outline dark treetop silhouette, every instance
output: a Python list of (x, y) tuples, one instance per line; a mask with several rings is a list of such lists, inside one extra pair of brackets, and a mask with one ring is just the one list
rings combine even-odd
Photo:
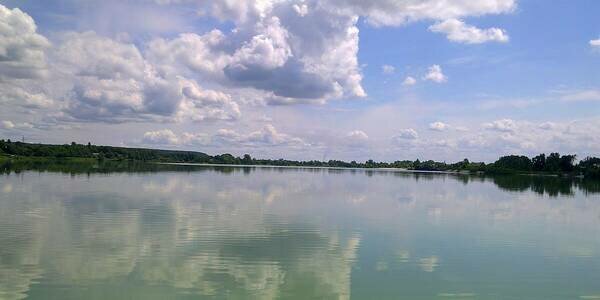
[(62, 145), (38, 144), (0, 140), (0, 162), (7, 162), (17, 160), (71, 159), (114, 160), (129, 160), (145, 162), (188, 163), (238, 165), (262, 165), (285, 166), (318, 167), (363, 168), (401, 168), (410, 170), (467, 172), (471, 173), (482, 172), (490, 174), (532, 173), (540, 174), (580, 176), (600, 178), (600, 158), (594, 157), (588, 157), (576, 163), (576, 155), (561, 155), (555, 152), (549, 155), (541, 154), (532, 158), (517, 155), (503, 156), (493, 163), (471, 162), (467, 159), (455, 163), (437, 162), (432, 160), (420, 161), (401, 160), (393, 162), (378, 162), (371, 160), (363, 162), (334, 160), (324, 161), (299, 161), (280, 159), (258, 159), (246, 154), (242, 157), (236, 157), (230, 154), (211, 155), (201, 152), (118, 147), (93, 145), (89, 143), (87, 145), (74, 143)]

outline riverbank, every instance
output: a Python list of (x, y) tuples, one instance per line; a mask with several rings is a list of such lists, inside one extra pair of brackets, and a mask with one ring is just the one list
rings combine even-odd
[(560, 155), (559, 153), (541, 154), (532, 158), (520, 155), (510, 155), (501, 157), (493, 163), (473, 162), (466, 159), (454, 163), (438, 162), (431, 160), (399, 160), (391, 162), (380, 162), (372, 160), (367, 160), (363, 162), (335, 160), (322, 161), (314, 160), (302, 161), (281, 159), (267, 159), (253, 158), (248, 154), (238, 157), (228, 153), (215, 155), (194, 151), (168, 150), (140, 148), (133, 148), (79, 144), (75, 143), (60, 145), (24, 143), (0, 140), (0, 161), (17, 161), (31, 163), (49, 163), (59, 161), (70, 163), (89, 163), (105, 161), (132, 161), (142, 163), (157, 163), (238, 166), (257, 166), (313, 168), (350, 169), (384, 169), (426, 172), (440, 172), (474, 174), (499, 174), (512, 175), (521, 174), (551, 176), (600, 178), (600, 158), (594, 157), (588, 157), (577, 162), (575, 155)]
[(584, 176), (577, 174), (558, 174), (542, 172), (520, 172), (512, 170), (504, 170), (504, 172), (494, 172), (459, 170), (422, 170), (406, 168), (380, 167), (348, 167), (326, 166), (306, 166), (284, 165), (254, 164), (229, 164), (174, 162), (148, 161), (125, 159), (88, 158), (76, 157), (34, 157), (11, 155), (0, 155), (0, 168), (7, 169), (20, 170), (64, 171), (68, 169), (70, 173), (76, 173), (122, 171), (149, 171), (174, 170), (167, 167), (204, 167), (227, 168), (271, 168), (292, 169), (325, 170), (374, 171), (407, 173), (473, 175), (501, 176), (508, 175), (531, 176), (541, 177), (584, 178)]

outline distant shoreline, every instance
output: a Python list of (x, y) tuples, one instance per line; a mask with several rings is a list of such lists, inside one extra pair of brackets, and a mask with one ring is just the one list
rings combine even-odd
[(72, 143), (60, 145), (24, 143), (7, 140), (0, 140), (0, 163), (5, 163), (13, 161), (37, 163), (56, 161), (69, 161), (69, 163), (88, 163), (108, 161), (132, 161), (148, 163), (158, 163), (176, 165), (251, 167), (290, 168), (343, 170), (384, 170), (396, 172), (408, 172), (458, 174), (484, 174), (488, 175), (503, 174), (510, 174), (546, 176), (600, 178), (600, 158), (590, 157), (577, 161), (575, 155), (560, 155), (559, 153), (541, 154), (531, 158), (521, 155), (511, 155), (503, 156), (493, 163), (473, 162), (466, 159), (453, 163), (439, 162), (431, 160), (398, 160), (391, 162), (380, 162), (370, 159), (363, 162), (335, 160), (322, 161), (316, 160), (301, 161), (281, 159), (263, 159), (251, 157), (248, 153), (238, 157), (228, 153), (216, 155), (211, 155), (196, 151), (167, 150), (143, 148), (131, 148)]
[(282, 168), (305, 169), (318, 169), (341, 170), (351, 170), (374, 171), (391, 171), (395, 172), (418, 173), (429, 173), (452, 174), (460, 174), (460, 171), (456, 171), (414, 170), (403, 168), (375, 168), (353, 167), (340, 167), (318, 166), (297, 166), (261, 165), (253, 165), (231, 164), (222, 164), (200, 163), (157, 162), (157, 164), (169, 165), (190, 166), (206, 166), (225, 167), (254, 168)]
[[(225, 167), (246, 168), (274, 168), (297, 169), (312, 169), (335, 170), (348, 170), (371, 171), (388, 171), (402, 173), (419, 173), (442, 174), (473, 175), (486, 175), (484, 171), (476, 172), (468, 172), (456, 170), (454, 171), (419, 170), (400, 168), (375, 168), (353, 167), (330, 167), (324, 166), (320, 167), (308, 166), (289, 166), (267, 165), (252, 165), (230, 164), (220, 164), (200, 163), (154, 162), (154, 163), (162, 165), (189, 166)], [(532, 173), (517, 173), (511, 174), (505, 174), (508, 175), (530, 176), (553, 177), (561, 177), (584, 178), (582, 176), (562, 174)], [(486, 174), (488, 175), (502, 175), (504, 174)]]

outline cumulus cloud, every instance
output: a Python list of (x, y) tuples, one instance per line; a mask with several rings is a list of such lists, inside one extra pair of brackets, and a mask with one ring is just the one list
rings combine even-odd
[(37, 28), (33, 19), (28, 15), (17, 8), (11, 10), (0, 4), (0, 79), (5, 78), (32, 78), (43, 77), (46, 73), (46, 62), (45, 49), (50, 47), (49, 41), (44, 37), (36, 32)]
[[(219, 15), (237, 18), (238, 26), (233, 32), (227, 34), (214, 30), (204, 35), (186, 34), (171, 40), (158, 39), (150, 43), (149, 59), (157, 64), (160, 70), (175, 72), (179, 70), (188, 70), (187, 75), (219, 82), (219, 84), (241, 88), (252, 88), (265, 92), (260, 97), (266, 99), (270, 103), (324, 102), (330, 99), (344, 97), (362, 97), (367, 96), (361, 85), (362, 76), (358, 64), (358, 30), (356, 26), (357, 17), (317, 7), (308, 14), (300, 16), (288, 2), (281, 2), (276, 9), (271, 5), (267, 5), (272, 9), (253, 7), (250, 11), (221, 15), (223, 7), (217, 9)], [(235, 10), (239, 7), (228, 7)]]
[(179, 143), (179, 139), (174, 132), (168, 129), (162, 129), (164, 130), (151, 131), (145, 132), (143, 138), (143, 142), (150, 144), (173, 145)]
[(350, 132), (345, 136), (348, 138), (353, 140), (357, 140), (364, 141), (368, 140), (368, 135), (363, 131), (359, 130), (355, 130)]
[(514, 132), (518, 129), (518, 125), (517, 124), (514, 120), (510, 119), (500, 119), (502, 120), (498, 120), (491, 122), (482, 124), (484, 129), (502, 132)]
[(49, 96), (42, 92), (37, 92), (29, 91), (24, 88), (19, 86), (20, 84), (16, 82), (9, 82), (1, 83), (0, 81), (0, 103), (4, 102), (30, 109), (49, 108), (53, 106), (54, 102)]
[(298, 15), (303, 17), (307, 15), (308, 13), (308, 8), (307, 4), (303, 4), (305, 3), (301, 4), (295, 4), (292, 6), (294, 10)]
[[(367, 95), (362, 86), (362, 72), (358, 62), (359, 32), (357, 24), (360, 17), (377, 26), (394, 26), (421, 20), (441, 21), (471, 16), (511, 12), (517, 4), (512, 0), (490, 0), (471, 2), (448, 2), (439, 0), (373, 1), (336, 0), (332, 1), (309, 0), (305, 1), (209, 1), (161, 0), (151, 2), (162, 5), (197, 5), (198, 11), (223, 21), (231, 21), (234, 29), (225, 33), (216, 29), (203, 34), (187, 33), (168, 38), (152, 37), (142, 43), (133, 44), (126, 39), (113, 39), (95, 32), (69, 33), (57, 38), (54, 48), (37, 30), (34, 20), (18, 9), (9, 9), (0, 5), (0, 76), (6, 78), (38, 78), (51, 71), (60, 81), (60, 86), (47, 82), (32, 82), (15, 84), (1, 89), (0, 96), (27, 108), (51, 108), (65, 112), (65, 120), (78, 121), (123, 122), (146, 120), (179, 121), (188, 117), (195, 121), (212, 120), (235, 120), (241, 117), (239, 101), (249, 104), (265, 103), (269, 104), (325, 103), (333, 99), (361, 98)], [(446, 80), (438, 65), (438, 71), (427, 76), (428, 80), (442, 82)], [(410, 85), (417, 81), (410, 77), (403, 84)], [(393, 72), (388, 65), (384, 72)]]
[(395, 67), (390, 65), (382, 65), (382, 73), (387, 75), (395, 73)]
[(399, 132), (400, 133), (396, 135), (392, 138), (395, 140), (415, 140), (419, 138), (419, 136), (417, 132), (413, 129), (411, 128), (407, 128), (409, 129), (404, 129)]
[(515, 121), (508, 119), (487, 123), (486, 127), (492, 131), (464, 135), (458, 139), (459, 149), (471, 149), (483, 153), (491, 153), (495, 155), (513, 154), (518, 153), (532, 155), (545, 152), (577, 153), (586, 156), (600, 151), (600, 143), (599, 118), (582, 120), (562, 122), (548, 122), (538, 123), (526, 121)]
[(447, 77), (443, 74), (441, 67), (438, 65), (433, 65), (428, 68), (428, 73), (422, 79), (432, 81), (438, 83), (443, 83), (447, 81)]
[(182, 144), (185, 145), (199, 145), (204, 146), (209, 145), (211, 141), (209, 135), (204, 133), (190, 133), (186, 132), (181, 135), (181, 136), (178, 141)]
[[(0, 5), (0, 24), (5, 23), (0, 32), (3, 37), (0, 41), (0, 77), (10, 77), (0, 81), (0, 93), (1, 101), (31, 109), (33, 108), (54, 110), (59, 122), (77, 121), (123, 122), (156, 119), (175, 121), (187, 118), (197, 121), (208, 120), (236, 120), (241, 114), (239, 106), (227, 93), (200, 88), (194, 80), (185, 78), (186, 73), (178, 71), (179, 67), (175, 60), (162, 59), (160, 50), (169, 51), (169, 47), (162, 47), (160, 38), (150, 44), (149, 49), (140, 50), (136, 45), (102, 36), (92, 31), (79, 33), (74, 32), (58, 35), (56, 46), (52, 48), (45, 38), (35, 32), (36, 26), (31, 17), (17, 9), (9, 10)], [(203, 67), (210, 69), (212, 64), (213, 74), (222, 71), (226, 64), (218, 60), (218, 54), (203, 56), (200, 50), (186, 61), (190, 68)], [(199, 42), (187, 37), (179, 37), (178, 39), (208, 47), (219, 42), (219, 32), (210, 32)], [(39, 74), (49, 69), (53, 74), (53, 78), (36, 81)], [(49, 95), (48, 90), (53, 91), (59, 102)], [(15, 73), (15, 66), (26, 71)], [(203, 62), (196, 65), (194, 58)], [(46, 65), (46, 56), (52, 59)], [(192, 51), (200, 48), (191, 46)], [(67, 114), (60, 116), (60, 110)], [(204, 52), (212, 53), (213, 48)], [(172, 57), (177, 51), (171, 51)]]
[[(369, 23), (379, 26), (396, 26), (420, 20), (442, 21), (464, 17), (511, 12), (516, 6), (515, 0), (488, 0), (473, 2), (450, 2), (438, 0), (378, 1), (363, 1), (345, 0), (323, 1), (314, 0), (301, 2), (285, 1), (246, 1), (240, 2), (224, 1), (200, 2), (199, 6), (204, 13), (222, 20), (233, 21), (236, 27), (232, 33), (224, 34), (219, 32), (207, 47), (202, 37), (191, 33), (184, 37), (188, 43), (193, 40), (199, 49), (187, 51), (180, 47), (163, 47), (164, 56), (178, 56), (178, 61), (190, 69), (209, 69), (215, 72), (214, 76), (236, 86), (253, 88), (266, 92), (262, 96), (268, 103), (289, 104), (304, 102), (324, 103), (330, 99), (367, 96), (361, 84), (362, 76), (357, 59), (359, 30), (356, 25), (359, 17), (365, 17)], [(160, 42), (154, 45), (182, 44), (181, 37), (172, 41)], [(446, 79), (439, 74), (431, 79), (441, 83)], [(163, 4), (179, 3), (183, 1), (163, 1)], [(488, 37), (493, 30), (480, 31)], [(391, 68), (385, 66), (385, 72), (391, 72)]]
[(451, 127), (447, 124), (442, 122), (437, 121), (439, 122), (434, 122), (429, 124), (429, 128), (430, 130), (439, 131), (444, 131), (450, 128)]
[(407, 86), (412, 86), (416, 84), (417, 82), (417, 81), (414, 77), (410, 76), (407, 76), (403, 82), (402, 85)]
[(417, 149), (424, 144), (420, 139), (420, 137), (416, 130), (410, 128), (400, 130), (396, 135), (391, 136), (391, 147), (397, 147), (401, 148), (405, 150), (412, 149)]
[(93, 32), (71, 33), (66, 35), (63, 42), (57, 51), (58, 63), (63, 70), (68, 70), (72, 77), (72, 98), (69, 103), (67, 111), (76, 118), (88, 120), (117, 120), (146, 114), (167, 115), (173, 114), (182, 98), (181, 93), (177, 86), (177, 82), (173, 82), (159, 76), (146, 61), (135, 45), (120, 42), (100, 36)]
[(267, 124), (260, 130), (244, 134), (228, 129), (220, 129), (212, 138), (212, 143), (229, 144), (233, 144), (247, 146), (262, 146), (266, 145), (275, 146), (304, 146), (309, 145), (302, 140), (302, 139), (278, 132), (273, 125)]
[(599, 39), (591, 40), (589, 42), (590, 46), (597, 49), (600, 49), (600, 37)]
[[(471, 16), (478, 16), (486, 14), (498, 14), (512, 12), (516, 6), (516, 0), (494, 0), (466, 1), (424, 0), (405, 0), (401, 1), (393, 0), (361, 1), (352, 0), (310, 1), (302, 1), (298, 2), (273, 0), (262, 1), (250, 0), (252, 1), (194, 1), (200, 3), (204, 11), (222, 20), (231, 20), (239, 24), (249, 23), (278, 9), (280, 5), (291, 6), (298, 16), (305, 16), (315, 8), (323, 8), (337, 11), (341, 13), (361, 16), (366, 18), (369, 23), (378, 26), (398, 26), (410, 22), (422, 20), (441, 20)], [(163, 4), (189, 2), (193, 1), (179, 0), (155, 0)]]
[(30, 123), (26, 122), (22, 123), (15, 123), (9, 120), (2, 120), (4, 121), (0, 122), (0, 128), (7, 129), (27, 129), (34, 128), (34, 125)]
[(479, 129), (474, 129), (456, 134), (449, 133), (441, 139), (430, 137), (420, 137), (416, 140), (402, 139), (395, 135), (392, 141), (393, 145), (417, 153), (428, 153), (433, 154), (438, 153), (443, 148), (444, 152), (456, 154), (463, 153), (472, 153), (476, 159), (486, 159), (493, 162), (499, 155), (520, 154), (532, 156), (541, 153), (557, 152), (564, 153), (574, 153), (584, 157), (600, 151), (600, 119), (596, 118), (582, 120), (561, 122), (557, 121), (538, 123), (524, 120), (518, 121), (507, 119), (486, 123)]
[[(239, 106), (228, 93), (201, 88), (195, 80), (186, 78), (185, 73), (177, 71), (176, 50), (165, 58), (166, 62), (160, 60), (162, 47), (170, 48), (159, 40), (150, 44), (149, 54), (144, 55), (134, 44), (119, 41), (98, 35), (94, 32), (68, 33), (63, 36), (60, 45), (56, 50), (55, 67), (64, 73), (72, 87), (68, 94), (65, 112), (76, 120), (111, 122), (119, 122), (158, 119), (173, 121), (188, 119), (195, 121), (212, 120), (234, 120), (242, 116)], [(218, 39), (218, 34), (210, 32), (204, 41)], [(212, 64), (218, 64), (218, 60), (202, 64), (209, 72)], [(199, 52), (200, 58), (206, 58)], [(174, 63), (167, 68), (167, 63)], [(192, 63), (192, 68), (198, 67)]]
[(354, 130), (349, 132), (344, 136), (344, 140), (341, 145), (343, 145), (351, 147), (363, 147), (368, 145), (369, 137), (364, 131), (360, 130)]
[[(469, 17), (512, 12), (516, 5), (514, 0), (453, 1), (437, 0), (388, 0), (366, 1), (344, 0), (268, 1), (237, 1), (151, 0), (153, 8), (172, 9), (155, 5), (195, 5), (201, 16), (225, 21), (223, 29), (194, 33), (191, 27), (176, 31), (146, 31), (148, 35), (133, 35), (135, 43), (124, 34), (117, 35), (93, 26), (83, 26), (97, 31), (52, 34), (52, 45), (41, 35), (36, 33), (35, 22), (27, 15), (17, 9), (9, 10), (4, 7), (1, 16), (0, 25), (0, 65), (8, 58), (20, 71), (0, 67), (0, 99), (22, 107), (48, 110), (47, 117), (55, 122), (118, 122), (159, 121), (163, 122), (194, 121), (226, 121), (228, 129), (214, 134), (151, 132), (143, 138), (147, 143), (159, 141), (177, 145), (223, 143), (234, 145), (308, 145), (301, 139), (283, 134), (270, 125), (250, 133), (236, 128), (233, 122), (242, 118), (242, 111), (252, 113), (252, 105), (312, 103), (327, 103), (334, 100), (366, 97), (362, 84), (363, 74), (358, 60), (359, 42), (359, 19), (376, 26), (397, 26), (416, 21), (431, 22), (434, 26)], [(433, 65), (424, 79), (440, 83), (447, 80), (439, 65)], [(414, 130), (397, 135), (400, 140), (418, 140), (418, 134)], [(414, 85), (421, 76), (404, 79), (403, 85)], [(353, 138), (362, 139), (358, 133), (351, 136), (339, 135), (339, 141)], [(47, 73), (53, 74), (50, 79), (34, 81)], [(134, 2), (143, 10), (144, 1)], [(14, 17), (20, 22), (5, 22)], [(130, 29), (125, 21), (123, 31)], [(487, 29), (478, 29), (487, 34)]]
[(430, 32), (445, 33), (449, 41), (471, 44), (479, 44), (487, 42), (499, 42), (504, 43), (509, 41), (509, 37), (504, 30), (497, 28), (482, 29), (472, 26), (466, 24), (462, 21), (457, 19), (450, 19), (437, 23), (429, 27)]
[(216, 29), (202, 35), (192, 33), (186, 33), (169, 40), (160, 38), (156, 38), (150, 41), (146, 55), (149, 61), (151, 61), (161, 73), (168, 74), (176, 74), (183, 71), (187, 72), (183, 74), (190, 75), (194, 74), (204, 79), (212, 78), (215, 79), (221, 79), (224, 77), (223, 70), (232, 60), (230, 53), (226, 50), (227, 38), (225, 34)]
[(290, 45), (288, 44), (289, 34), (286, 29), (282, 27), (279, 18), (274, 16), (258, 24), (258, 28), (256, 34), (247, 42), (243, 44), (241, 48), (237, 49), (233, 56), (233, 60), (229, 67), (233, 67), (245, 69), (257, 68), (263, 70), (272, 70), (283, 66), (292, 55)]
[(0, 4), (0, 104), (24, 108), (30, 113), (32, 109), (47, 108), (53, 106), (53, 100), (45, 93), (42, 80), (47, 79), (48, 67), (46, 51), (51, 47), (50, 42), (43, 36), (37, 33), (37, 26), (31, 17), (17, 8), (11, 10)]
[(348, 0), (334, 0), (329, 4), (337, 8), (341, 9), (365, 16), (369, 23), (379, 26), (396, 26), (404, 24), (408, 22), (431, 19), (436, 20), (442, 20), (472, 16), (477, 16), (487, 14), (499, 14), (512, 12), (516, 7), (516, 0), (491, 0), (469, 1), (424, 0), (407, 0), (403, 1), (391, 0), (366, 1)]
[(175, 134), (172, 130), (166, 129), (146, 132), (143, 137), (142, 142), (149, 144), (172, 145), (192, 145), (215, 146), (242, 146), (247, 147), (270, 146), (277, 146), (300, 147), (308, 146), (309, 145), (300, 138), (291, 136), (287, 134), (279, 132), (273, 125), (268, 124), (259, 130), (246, 133), (239, 133), (238, 131), (230, 129), (220, 129), (211, 135), (203, 133), (193, 133), (185, 132), (180, 135)]
[(202, 89), (195, 81), (187, 81), (182, 84), (183, 88), (182, 90), (184, 97), (179, 109), (179, 117), (188, 118), (194, 121), (215, 120), (235, 120), (241, 117), (241, 112), (238, 104), (234, 101), (232, 99), (231, 95), (216, 90)]

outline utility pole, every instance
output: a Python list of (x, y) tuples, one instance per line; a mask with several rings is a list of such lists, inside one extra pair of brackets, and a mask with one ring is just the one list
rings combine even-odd
[(22, 138), (22, 142), (25, 143), (25, 138), (23, 134)]

